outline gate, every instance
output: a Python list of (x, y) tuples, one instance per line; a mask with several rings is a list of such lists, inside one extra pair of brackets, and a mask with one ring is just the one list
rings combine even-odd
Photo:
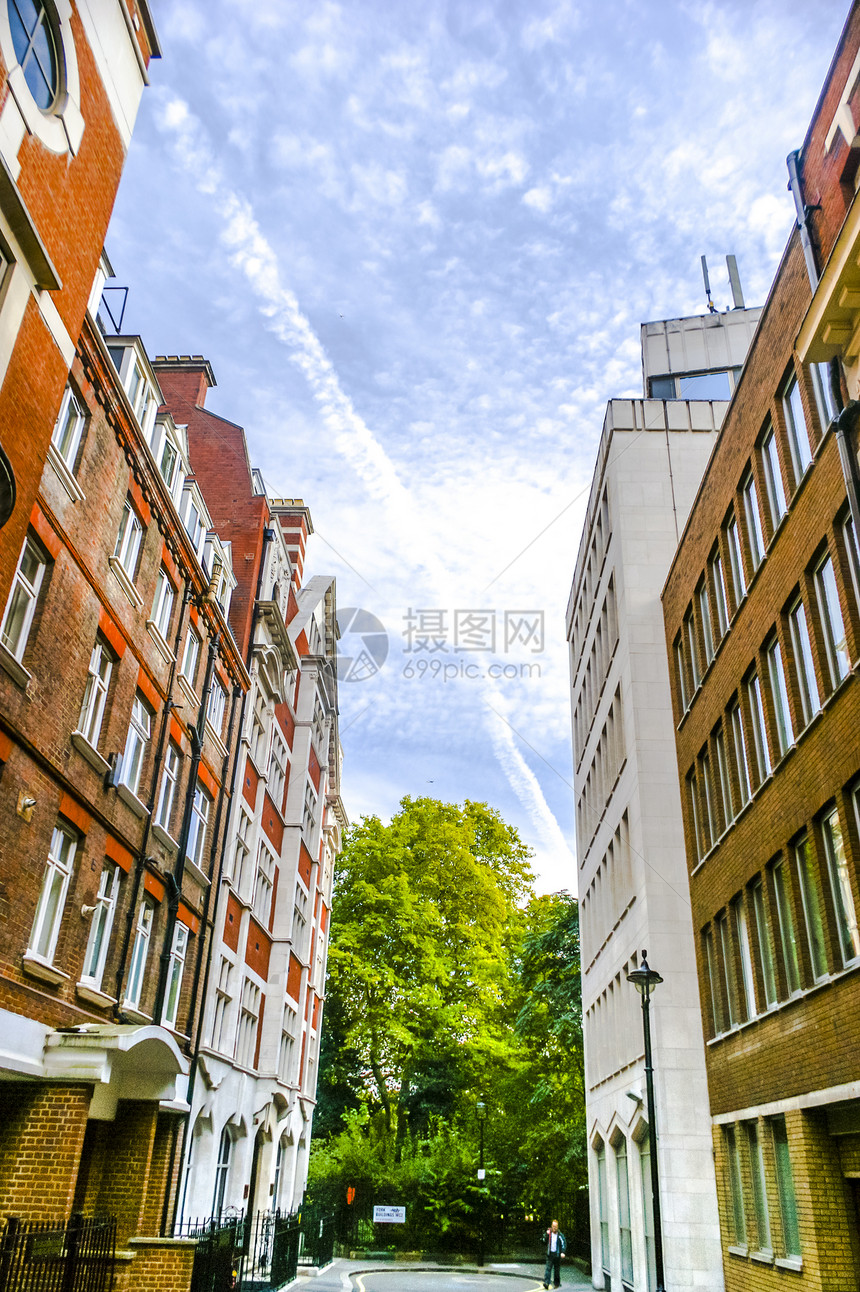
[(193, 1238), (197, 1240), (193, 1263), (190, 1292), (229, 1292), (240, 1285), (242, 1269), (243, 1234), (243, 1220), (241, 1215), (228, 1220), (214, 1218), (200, 1222), (191, 1222), (182, 1226), (177, 1236)]
[(305, 1204), (299, 1214), (302, 1234), (302, 1245), (299, 1264), (320, 1268), (330, 1263), (333, 1257), (335, 1237), (335, 1217), (312, 1204)]
[(262, 1289), (276, 1289), (295, 1278), (298, 1264), (300, 1234), (299, 1217), (289, 1214), (259, 1212), (254, 1221), (249, 1217), (245, 1224), (244, 1260), (241, 1281), (242, 1292), (258, 1292)]
[(68, 1222), (28, 1222), (12, 1216), (6, 1220), (0, 1244), (0, 1292), (108, 1292), (112, 1282), (116, 1240), (116, 1219), (112, 1217), (87, 1218), (75, 1213)]

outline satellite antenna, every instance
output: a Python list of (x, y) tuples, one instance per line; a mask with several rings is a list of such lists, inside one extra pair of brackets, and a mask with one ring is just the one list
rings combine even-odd
[(744, 309), (744, 301), (735, 254), (726, 255), (726, 261), (732, 293), (733, 299), (733, 309)]
[(711, 314), (717, 312), (712, 299), (708, 271), (706, 256), (703, 254), (701, 257), (701, 261), (704, 284), (708, 303), (708, 310)]

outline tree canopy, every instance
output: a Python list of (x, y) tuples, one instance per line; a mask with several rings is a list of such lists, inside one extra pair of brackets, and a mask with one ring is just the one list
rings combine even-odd
[(388, 825), (370, 816), (349, 829), (336, 871), (319, 1082), (309, 1189), (318, 1196), (341, 1194), (347, 1185), (420, 1197), (423, 1211), (451, 1218), (474, 1194), (477, 1101), (486, 1103), (487, 1185), (499, 1206), (540, 1210), (585, 1184), (578, 903), (566, 894), (535, 897), (529, 849), (493, 808), (481, 803), (448, 804), (427, 798), (405, 799)]

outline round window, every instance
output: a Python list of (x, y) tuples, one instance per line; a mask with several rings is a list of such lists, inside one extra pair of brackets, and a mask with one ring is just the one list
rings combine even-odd
[(45, 4), (37, 0), (8, 0), (8, 12), (15, 54), (24, 74), (27, 85), (37, 105), (42, 111), (47, 112), (55, 102), (59, 88), (59, 63), (55, 36), (51, 16)]

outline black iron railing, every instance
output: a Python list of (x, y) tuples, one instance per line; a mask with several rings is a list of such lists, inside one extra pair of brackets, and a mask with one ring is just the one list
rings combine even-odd
[(116, 1219), (112, 1217), (85, 1217), (75, 1214), (66, 1222), (35, 1222), (9, 1217), (5, 1222), (0, 1240), (0, 1292), (108, 1292), (113, 1280), (116, 1240)]

